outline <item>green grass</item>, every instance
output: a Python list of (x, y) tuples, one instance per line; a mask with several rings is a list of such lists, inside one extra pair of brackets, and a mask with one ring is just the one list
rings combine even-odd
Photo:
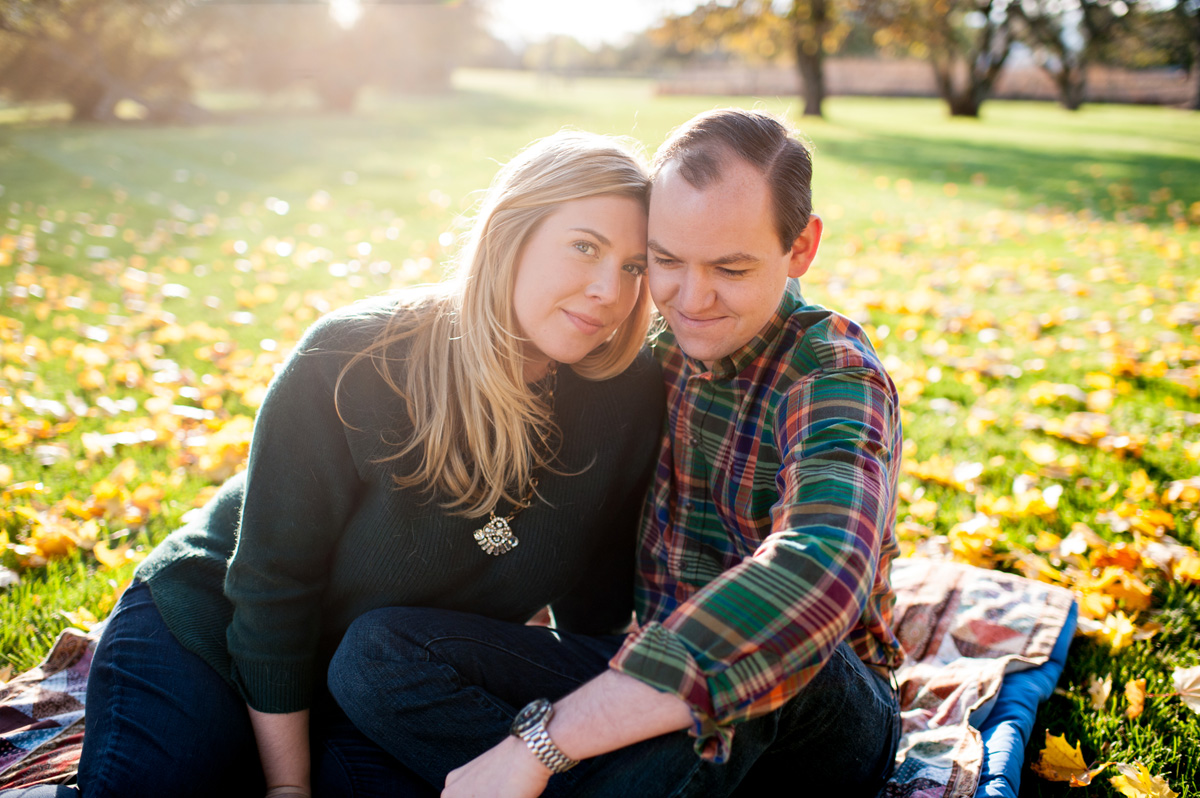
[[(498, 166), (528, 141), (566, 125), (637, 138), (651, 151), (670, 129), (700, 110), (736, 103), (796, 114), (796, 98), (656, 97), (647, 83), (464, 73), (454, 94), (430, 98), (370, 96), (352, 118), (318, 114), (303, 101), (262, 104), (245, 95), (212, 96), (217, 121), (196, 127), (70, 126), (53, 121), (52, 108), (0, 110), (0, 537), (3, 563), (22, 577), (0, 603), (0, 660), (19, 670), (35, 664), (74, 610), (103, 615), (134, 566), (107, 568), (86, 550), (93, 539), (147, 549), (171, 531), (221, 471), (203, 457), (237, 459), (239, 440), (223, 450), (213, 442), (233, 418), (253, 416), (258, 390), (303, 328), (326, 309), (372, 293), (441, 276), (467, 212)], [(1074, 115), (1044, 104), (989, 102), (980, 120), (950, 120), (936, 101), (833, 98), (824, 120), (796, 119), (815, 146), (815, 206), (827, 223), (820, 257), (804, 281), (806, 296), (859, 319), (872, 333), (905, 399), (906, 461), (927, 466), (936, 456), (982, 467), (974, 492), (907, 474), (899, 517), (926, 527), (905, 532), (905, 545), (939, 549), (990, 499), (1013, 496), (1015, 479), (1064, 490), (1055, 512), (1001, 518), (999, 538), (977, 556), (1009, 569), (1043, 531), (1063, 537), (1079, 522), (1110, 541), (1140, 542), (1105, 519), (1124, 501), (1144, 510), (1167, 508), (1181, 543), (1198, 545), (1197, 508), (1160, 500), (1170, 483), (1200, 474), (1200, 309), (1200, 232), (1200, 116), (1148, 107), (1088, 106)], [(1183, 796), (1200, 797), (1200, 717), (1173, 697), (1151, 697), (1141, 718), (1124, 718), (1123, 684), (1144, 676), (1152, 693), (1168, 693), (1172, 668), (1200, 665), (1200, 590), (1143, 567), (1156, 592), (1137, 622), (1158, 621), (1163, 630), (1114, 654), (1102, 643), (1078, 637), (1057, 694), (1042, 709), (1027, 760), (1036, 756), (1044, 728), (1080, 742), (1089, 761), (1141, 759)], [(1110, 451), (1021, 428), (1019, 412), (1059, 421), (1085, 406), (1070, 397), (1038, 405), (1039, 382), (1092, 390), (1093, 371), (1116, 375), (1106, 429), (1133, 444)], [(27, 548), (49, 529), (64, 529), (85, 545), (43, 566), (29, 565)], [(146, 423), (159, 430), (155, 442), (97, 450), (94, 437)], [(1086, 687), (1090, 676), (1112, 673), (1115, 693), (1103, 711), (1091, 710)], [(1070, 791), (1025, 772), (1022, 795), (1061, 796)], [(143, 484), (163, 488), (141, 518), (126, 516)], [(1036, 462), (1021, 448), (1024, 442), (1051, 446), (1056, 462)], [(99, 384), (88, 380), (84, 358), (106, 351)], [(208, 408), (206, 422), (170, 414), (171, 404)], [(1158, 496), (1125, 495), (1141, 470)], [(1116, 796), (1103, 775), (1083, 795)], [(101, 507), (104, 479), (117, 484), (113, 505)], [(62, 446), (43, 465), (33, 447)], [(40, 400), (64, 403), (61, 417)]]

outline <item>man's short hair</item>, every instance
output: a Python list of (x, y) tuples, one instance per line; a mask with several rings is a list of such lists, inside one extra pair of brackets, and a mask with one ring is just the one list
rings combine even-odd
[(759, 169), (770, 188), (777, 232), (785, 253), (808, 225), (812, 212), (811, 178), (812, 168), (809, 150), (795, 137), (789, 125), (767, 112), (738, 109), (720, 109), (700, 114), (675, 130), (657, 151), (652, 165), (655, 178), (668, 163), (676, 162), (680, 173), (689, 184), (702, 190), (721, 178), (723, 168), (730, 157), (739, 157)]

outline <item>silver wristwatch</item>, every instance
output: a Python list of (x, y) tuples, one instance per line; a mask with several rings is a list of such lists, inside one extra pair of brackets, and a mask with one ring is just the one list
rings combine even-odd
[(510, 729), (512, 735), (523, 740), (534, 755), (542, 764), (554, 773), (563, 773), (575, 766), (579, 762), (566, 756), (551, 739), (546, 728), (554, 713), (553, 704), (548, 700), (540, 697), (523, 708), (516, 716)]

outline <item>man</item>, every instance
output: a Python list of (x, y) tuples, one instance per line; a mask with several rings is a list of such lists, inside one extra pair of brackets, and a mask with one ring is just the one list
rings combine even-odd
[[(725, 109), (700, 115), (675, 132), (656, 155), (648, 228), (649, 289), (669, 328), (655, 345), (667, 384), (668, 429), (643, 523), (637, 601), (639, 628), (624, 640), (601, 674), (556, 702), (534, 701), (518, 715), (511, 736), (447, 777), (446, 796), (627, 795), (723, 795), (760, 784), (777, 787), (771, 774), (783, 773), (811, 794), (874, 795), (888, 774), (899, 734), (899, 712), (888, 678), (903, 656), (889, 623), (893, 598), (888, 579), (897, 546), (894, 536), (895, 494), (901, 447), (898, 397), (865, 335), (853, 322), (802, 300), (796, 279), (805, 274), (817, 252), (823, 225), (811, 210), (809, 153), (779, 121), (764, 113)], [(491, 678), (482, 669), (461, 678), (479, 685)], [(521, 651), (520, 662), (534, 661), (541, 653)], [(582, 648), (564, 634), (564, 648)]]

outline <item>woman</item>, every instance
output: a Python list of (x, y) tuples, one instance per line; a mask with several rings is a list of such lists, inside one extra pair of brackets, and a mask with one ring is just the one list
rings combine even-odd
[(381, 606), (432, 606), (523, 622), (549, 603), (564, 627), (595, 632), (618, 630), (630, 617), (634, 528), (662, 418), (661, 380), (646, 357), (637, 357), (650, 319), (648, 293), (643, 286), (647, 181), (641, 163), (611, 139), (566, 131), (535, 143), (500, 171), (483, 202), (456, 279), (447, 285), (372, 301), (326, 317), (312, 327), (273, 382), (257, 419), (246, 475), (227, 484), (197, 519), (165, 540), (144, 562), (109, 623), (93, 665), (79, 787), (84, 796), (217, 795), (401, 794), (408, 775), (356, 732), (328, 697), (323, 671), (344, 630), (360, 613)]

